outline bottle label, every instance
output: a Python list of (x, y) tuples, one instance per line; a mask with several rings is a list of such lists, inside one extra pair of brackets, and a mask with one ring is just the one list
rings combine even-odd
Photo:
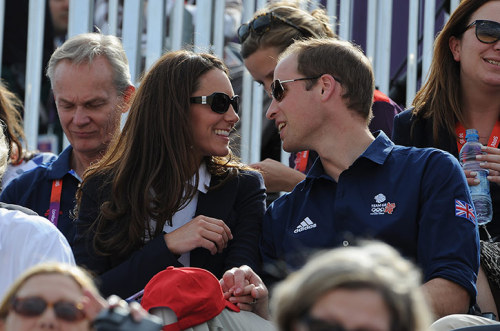
[(490, 185), (488, 179), (485, 177), (489, 174), (485, 171), (478, 171), (477, 173), (477, 177), (475, 177), (481, 181), (478, 185), (469, 186), (469, 188), (471, 195), (489, 195), (490, 193)]

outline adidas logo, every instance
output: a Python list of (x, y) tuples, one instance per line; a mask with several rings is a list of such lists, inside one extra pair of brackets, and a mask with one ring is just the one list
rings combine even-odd
[(317, 227), (317, 224), (311, 221), (309, 217), (306, 217), (297, 227), (294, 231), (294, 233), (299, 233), (307, 230), (312, 229)]

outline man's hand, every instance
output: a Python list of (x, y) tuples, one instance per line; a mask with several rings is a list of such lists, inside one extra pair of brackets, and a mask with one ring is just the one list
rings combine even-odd
[(267, 288), (261, 279), (249, 266), (243, 265), (243, 266), (226, 271), (220, 281), (220, 283), (224, 293), (224, 297), (233, 303), (243, 310), (251, 311), (265, 319), (269, 319), (268, 300), (268, 290)]

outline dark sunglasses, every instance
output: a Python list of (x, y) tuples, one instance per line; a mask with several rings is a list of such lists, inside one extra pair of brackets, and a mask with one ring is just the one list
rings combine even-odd
[(74, 322), (82, 320), (85, 316), (83, 309), (83, 305), (80, 303), (75, 303), (61, 300), (54, 303), (50, 303), (40, 297), (29, 297), (25, 298), (14, 298), (12, 301), (12, 307), (13, 311), (20, 315), (27, 317), (35, 317), (43, 314), (47, 307), (53, 307), (56, 317), (67, 322)]
[(476, 37), (479, 41), (483, 43), (490, 44), (497, 42), (500, 38), (500, 23), (498, 22), (487, 20), (475, 20), (465, 28), (464, 32), (473, 26), (475, 26), (475, 33)]
[[(284, 94), (285, 90), (283, 86), (283, 84), (297, 81), (308, 80), (314, 80), (320, 78), (323, 74), (320, 75), (315, 77), (310, 77), (300, 78), (288, 80), (281, 81), (278, 79), (271, 83), (271, 94), (274, 99), (278, 102), (281, 102), (284, 97)], [(341, 83), (339, 79), (333, 77), (337, 82)]]
[(300, 320), (303, 325), (306, 326), (308, 331), (347, 331), (342, 325), (335, 323), (333, 323), (312, 317), (307, 314), (300, 319)]
[(223, 114), (227, 112), (231, 104), (236, 114), (239, 112), (239, 102), (240, 98), (237, 94), (231, 98), (226, 94), (221, 92), (216, 92), (208, 96), (203, 96), (191, 97), (190, 100), (191, 103), (200, 104), (206, 104), (210, 105), (213, 111), (219, 114)]
[(289, 20), (276, 14), (272, 12), (269, 12), (256, 17), (248, 23), (242, 24), (238, 29), (238, 34), (239, 42), (242, 43), (246, 40), (252, 31), (259, 36), (263, 35), (265, 33), (270, 30), (272, 24), (277, 22), (278, 23), (289, 25), (301, 33), (304, 37), (308, 37), (313, 36), (311, 32), (296, 25)]

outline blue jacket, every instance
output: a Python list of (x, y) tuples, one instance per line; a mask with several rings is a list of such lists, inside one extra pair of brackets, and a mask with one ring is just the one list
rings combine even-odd
[(70, 244), (71, 244), (75, 234), (75, 224), (71, 216), (73, 210), (75, 205), (75, 194), (80, 182), (75, 176), (70, 173), (70, 158), (72, 151), (72, 147), (68, 146), (52, 163), (43, 164), (35, 168), (24, 173), (10, 182), (8, 186), (3, 190), (0, 196), (0, 201), (11, 204), (15, 204), (26, 207), (34, 211), (40, 215), (48, 218), (49, 207), (53, 181), (56, 179), (62, 179), (62, 187), (59, 216), (57, 226), (60, 231), (64, 234)]
[(266, 280), (272, 281), (283, 277), (286, 272), (299, 268), (310, 254), (318, 250), (348, 245), (359, 239), (377, 239), (389, 244), (422, 267), (424, 282), (439, 277), (455, 282), (467, 290), (473, 301), (476, 295), (475, 283), (479, 265), (479, 241), (477, 227), (470, 209), (463, 214), (462, 209), (473, 206), (464, 175), (457, 160), (450, 154), (433, 148), (419, 149), (394, 145), (381, 131), (375, 140), (359, 158), (346, 170), (342, 172), (337, 182), (325, 173), (320, 159), (316, 160), (306, 179), (297, 185), (293, 191), (276, 200), (267, 210), (263, 223), (263, 238), (261, 244)]

